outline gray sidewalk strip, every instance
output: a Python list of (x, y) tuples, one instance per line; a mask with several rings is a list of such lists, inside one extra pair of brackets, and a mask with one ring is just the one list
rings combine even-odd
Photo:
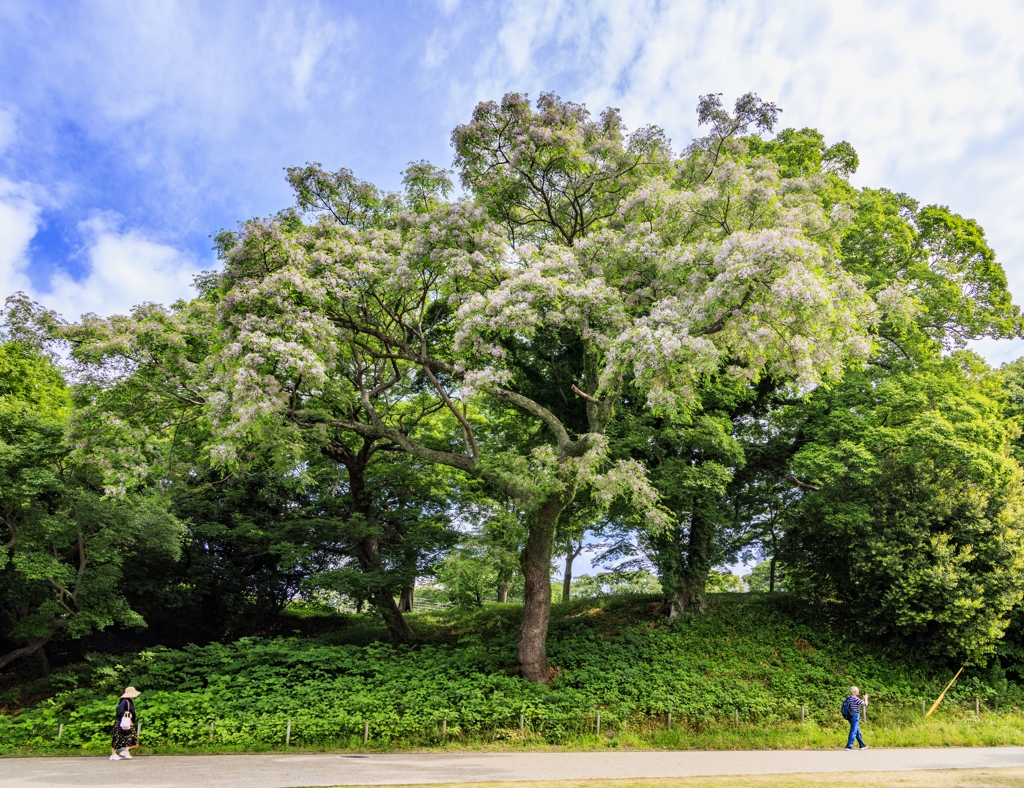
[(407, 784), (414, 783), (678, 777), (693, 776), (1010, 767), (1024, 767), (1024, 747), (979, 748), (869, 749), (865, 752), (794, 750), (760, 751), (683, 751), (373, 754), (366, 755), (292, 754), (141, 756), (131, 761), (112, 762), (103, 757), (44, 757), (0, 759), (0, 788), (140, 787), (151, 788), (291, 788), (298, 786)]

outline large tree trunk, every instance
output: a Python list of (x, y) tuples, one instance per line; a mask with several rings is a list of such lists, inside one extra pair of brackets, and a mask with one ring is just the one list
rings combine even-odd
[(371, 601), (381, 614), (384, 619), (390, 639), (395, 642), (410, 644), (416, 643), (416, 636), (400, 610), (392, 595), (386, 591), (381, 591), (374, 594)]
[(521, 675), (530, 681), (547, 684), (550, 678), (550, 671), (546, 657), (546, 640), (551, 604), (551, 588), (550, 575), (553, 540), (556, 520), (564, 505), (564, 498), (560, 495), (554, 495), (530, 518), (527, 541), (521, 558), (525, 584), (524, 593), (524, 617), (517, 652), (517, 658)]
[(676, 552), (666, 563), (668, 567), (662, 582), (666, 586), (660, 612), (670, 617), (689, 610), (700, 613), (704, 611), (707, 579), (711, 569), (711, 545), (714, 529), (705, 519), (692, 515), (690, 527), (684, 543), (679, 534), (674, 535), (666, 549)]
[(399, 603), (399, 608), (400, 612), (405, 613), (413, 612), (414, 606), (414, 586), (409, 586), (403, 587)]
[(40, 645), (35, 654), (37, 662), (37, 669), (40, 677), (50, 676), (51, 668), (45, 646)]
[(683, 570), (678, 592), (681, 611), (692, 610), (699, 613), (704, 611), (707, 579), (711, 569), (711, 543), (714, 531), (713, 526), (703, 518), (693, 514), (691, 518), (686, 559), (683, 565)]
[(496, 601), (499, 603), (506, 603), (508, 599), (508, 595), (510, 584), (510, 582), (506, 581), (504, 582), (499, 582), (497, 588), (497, 597)]

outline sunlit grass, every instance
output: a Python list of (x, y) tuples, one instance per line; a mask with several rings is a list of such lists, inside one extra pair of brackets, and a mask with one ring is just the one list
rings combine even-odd
[[(812, 788), (816, 786), (848, 785), (860, 788), (997, 788), (1024, 788), (1024, 768), (1006, 768), (1000, 769), (913, 771), (825, 773), (777, 775), (759, 775), (642, 779), (601, 780), (529, 781), (515, 782), (516, 788)], [(482, 782), (478, 783), (440, 783), (416, 786), (416, 788), (507, 788), (508, 783)], [(412, 788), (410, 785), (394, 788)]]

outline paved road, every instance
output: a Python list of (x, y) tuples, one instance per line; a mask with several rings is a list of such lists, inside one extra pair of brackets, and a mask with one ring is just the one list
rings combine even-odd
[(316, 754), (185, 756), (141, 756), (130, 762), (114, 762), (97, 757), (0, 758), (0, 788), (63, 788), (76, 787), (117, 788), (291, 788), (296, 786), (408, 784), (415, 783), (692, 776), (812, 772), (869, 771), (1024, 766), (1024, 747), (994, 748), (872, 749), (865, 752), (827, 751), (684, 751), (405, 754), (346, 756)]

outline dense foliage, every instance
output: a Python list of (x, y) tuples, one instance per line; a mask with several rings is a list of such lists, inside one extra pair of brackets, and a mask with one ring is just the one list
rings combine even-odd
[(0, 668), (23, 656), (37, 656), (44, 672), (48, 669), (45, 646), (55, 636), (78, 638), (116, 623), (131, 628), (145, 623), (125, 597), (124, 565), (140, 553), (172, 561), (178, 557), (179, 524), (166, 511), (159, 497), (147, 490), (119, 499), (104, 494), (102, 473), (94, 457), (75, 452), (66, 437), (69, 400), (64, 381), (50, 359), (28, 344), (14, 340), (0, 344), (0, 537), (4, 542), (0, 560), (0, 623), (6, 636), (25, 644), (0, 656)]

